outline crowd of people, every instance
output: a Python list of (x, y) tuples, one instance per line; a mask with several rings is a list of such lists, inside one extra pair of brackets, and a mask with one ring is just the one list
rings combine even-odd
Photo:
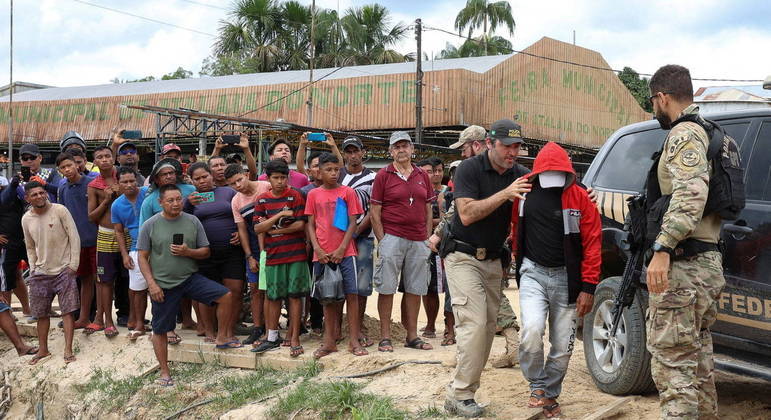
[[(544, 145), (529, 169), (517, 163), (523, 138), (520, 125), (504, 118), (486, 128), (470, 125), (451, 148), (460, 150), (464, 160), (448, 163), (449, 181), (445, 186), (445, 162), (435, 157), (413, 163), (415, 148), (408, 132), (395, 131), (387, 142), (392, 162), (378, 171), (365, 167), (367, 150), (360, 138), (350, 135), (339, 146), (331, 135), (325, 134), (325, 150), (308, 154), (310, 133), (302, 134), (295, 156), (287, 140), (276, 140), (268, 149), (270, 160), (260, 175), (245, 132), (234, 146), (218, 139), (208, 161), (183, 162), (181, 148), (169, 142), (145, 179), (138, 171), (137, 145), (115, 133), (110, 146), (101, 145), (92, 150), (93, 162), (86, 162), (87, 142), (72, 130), (63, 137), (54, 168), (41, 168), (42, 154), (36, 144), (24, 144), (18, 152), (22, 170), (0, 185), (0, 325), (20, 355), (31, 355), (30, 365), (51, 356), (47, 342), (54, 296), (58, 299), (65, 339), (63, 360), (74, 363), (73, 338), (75, 329), (91, 335), (100, 330), (108, 339), (119, 335), (118, 326), (126, 327), (131, 341), (148, 333), (147, 302), (151, 302), (151, 341), (160, 366), (159, 385), (174, 386), (168, 366), (168, 346), (180, 343), (177, 327), (195, 329), (202, 340), (224, 350), (248, 346), (257, 354), (287, 346), (291, 358), (304, 354), (303, 335), (309, 332), (323, 335), (322, 343), (312, 354), (317, 360), (338, 351), (346, 321), (349, 353), (365, 357), (375, 344), (363, 324), (368, 299), (376, 290), (380, 332), (377, 352), (396, 352), (391, 329), (395, 295), (401, 292), (400, 319), (407, 335), (403, 347), (427, 351), (434, 349), (425, 339), (436, 338), (440, 307), (445, 325), (441, 346), (457, 345), (456, 369), (447, 388), (445, 407), (452, 414), (476, 418), (485, 410), (474, 400), (496, 331), (506, 338), (506, 351), (492, 362), (495, 367), (519, 365), (530, 386), (529, 407), (541, 407), (546, 417), (560, 416), (559, 397), (576, 336), (576, 321), (592, 310), (594, 290), (600, 279), (601, 237), (600, 219), (593, 193), (579, 183), (567, 152), (554, 142)], [(11, 292), (16, 295), (28, 320), (37, 322), (38, 346), (27, 345), (18, 334), (10, 309)], [(667, 88), (650, 97), (657, 110), (675, 117), (683, 110), (665, 97), (680, 87), (654, 80)], [(663, 257), (657, 249), (648, 276), (652, 293), (666, 290), (667, 270), (658, 262)], [(666, 389), (668, 352), (649, 342), (659, 387)], [(504, 294), (512, 262), (519, 290), (521, 320), (517, 318)], [(252, 328), (242, 326), (244, 293), (249, 293)], [(280, 336), (280, 318), (285, 307), (288, 321), (285, 337)], [(677, 395), (667, 395), (667, 409), (677, 410)], [(419, 331), (417, 320), (422, 307), (428, 323)], [(548, 325), (550, 350), (545, 356), (543, 339)], [(242, 153), (225, 157), (226, 148), (236, 147)], [(681, 172), (674, 167), (675, 190)], [(29, 276), (23, 280), (22, 269), (29, 266)]]

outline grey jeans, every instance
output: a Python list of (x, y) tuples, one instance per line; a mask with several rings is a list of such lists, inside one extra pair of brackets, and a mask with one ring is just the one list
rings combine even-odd
[[(562, 383), (567, 371), (569, 360), (573, 350), (576, 332), (576, 303), (568, 304), (568, 296), (567, 273), (564, 267), (552, 268), (538, 265), (525, 257), (520, 270), (520, 284), (519, 291), (521, 314), (521, 341), (519, 349), (519, 356), (522, 374), (529, 381), (531, 391), (543, 389), (546, 398), (556, 398), (561, 394)], [(545, 363), (543, 339), (548, 318), (550, 350)]]

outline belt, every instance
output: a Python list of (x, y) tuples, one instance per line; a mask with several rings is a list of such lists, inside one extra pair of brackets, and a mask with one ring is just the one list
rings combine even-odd
[(455, 243), (455, 251), (463, 252), (474, 257), (478, 260), (490, 260), (499, 259), (502, 254), (500, 251), (491, 251), (484, 248), (478, 248), (470, 244), (454, 239), (451, 240)]
[(689, 238), (679, 243), (674, 250), (673, 255), (673, 260), (680, 260), (690, 258), (702, 253), (713, 251), (720, 251), (718, 244), (711, 243)]

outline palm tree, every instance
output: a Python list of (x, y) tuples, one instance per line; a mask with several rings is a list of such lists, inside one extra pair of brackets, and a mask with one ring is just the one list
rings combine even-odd
[(345, 33), (347, 44), (347, 64), (381, 64), (408, 61), (408, 57), (392, 49), (393, 46), (406, 36), (407, 26), (400, 22), (391, 26), (391, 18), (387, 9), (379, 4), (373, 4), (349, 8), (342, 20), (342, 26)]
[(281, 46), (282, 58), (280, 65), (280, 70), (292, 70), (307, 69), (309, 66), (309, 52), (311, 21), (311, 12), (310, 7), (302, 5), (297, 1), (291, 0), (281, 5), (281, 26), (279, 30), (279, 35), (278, 44)]
[[(487, 55), (494, 55), (511, 54), (513, 51), (512, 43), (505, 38), (499, 36), (487, 37), (483, 36), (477, 38), (467, 39), (459, 48), (447, 42), (445, 49), (439, 53), (438, 58), (442, 59), (468, 57), (475, 57)], [(487, 53), (485, 53), (484, 48), (485, 43), (487, 43)]]
[(280, 59), (280, 50), (276, 42), (281, 24), (281, 11), (276, 0), (237, 0), (234, 10), (230, 13), (232, 20), (222, 21), (219, 30), (219, 35), (214, 45), (214, 55), (253, 63), (255, 67), (252, 71), (264, 72), (277, 70)]
[(468, 38), (471, 38), (474, 30), (482, 27), (483, 31), (484, 54), (488, 55), (488, 41), (487, 37), (493, 33), (499, 25), (505, 25), (508, 29), (510, 37), (513, 33), (515, 24), (510, 5), (508, 1), (491, 2), (488, 0), (468, 0), (465, 7), (456, 15), (455, 28), (461, 33), (468, 27)]

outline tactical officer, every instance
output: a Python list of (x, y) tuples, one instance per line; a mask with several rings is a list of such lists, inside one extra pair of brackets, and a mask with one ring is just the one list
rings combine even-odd
[(717, 418), (717, 397), (713, 374), (712, 340), (709, 328), (716, 321), (717, 301), (725, 282), (722, 272), (722, 257), (717, 247), (722, 219), (715, 213), (703, 214), (708, 195), (711, 166), (707, 158), (709, 138), (703, 127), (692, 121), (699, 108), (693, 104), (693, 88), (689, 70), (679, 65), (667, 65), (657, 70), (650, 81), (651, 99), (656, 118), (664, 130), (671, 129), (666, 139), (657, 165), (652, 168), (648, 185), (658, 185), (662, 199), (665, 209), (658, 234), (652, 247), (653, 256), (647, 268), (647, 283), (650, 294), (647, 321), (647, 347), (652, 355), (652, 375), (660, 394), (661, 418)]
[(503, 245), (509, 231), (513, 198), (522, 198), (522, 194), (530, 190), (530, 185), (526, 179), (520, 179), (528, 170), (516, 162), (522, 140), (520, 126), (509, 119), (494, 122), (486, 141), (488, 150), (474, 157), (467, 159), (458, 167), (455, 177), (454, 199), (457, 210), (451, 222), (451, 235), (445, 235), (442, 240), (441, 254), (445, 259), (445, 266), (456, 322), (457, 352), (457, 365), (452, 381), (448, 386), (445, 407), (449, 413), (469, 417), (476, 417), (483, 414), (483, 409), (474, 401), (475, 392), (479, 388), (481, 372), (488, 358), (493, 340), (502, 292), (501, 288)]

